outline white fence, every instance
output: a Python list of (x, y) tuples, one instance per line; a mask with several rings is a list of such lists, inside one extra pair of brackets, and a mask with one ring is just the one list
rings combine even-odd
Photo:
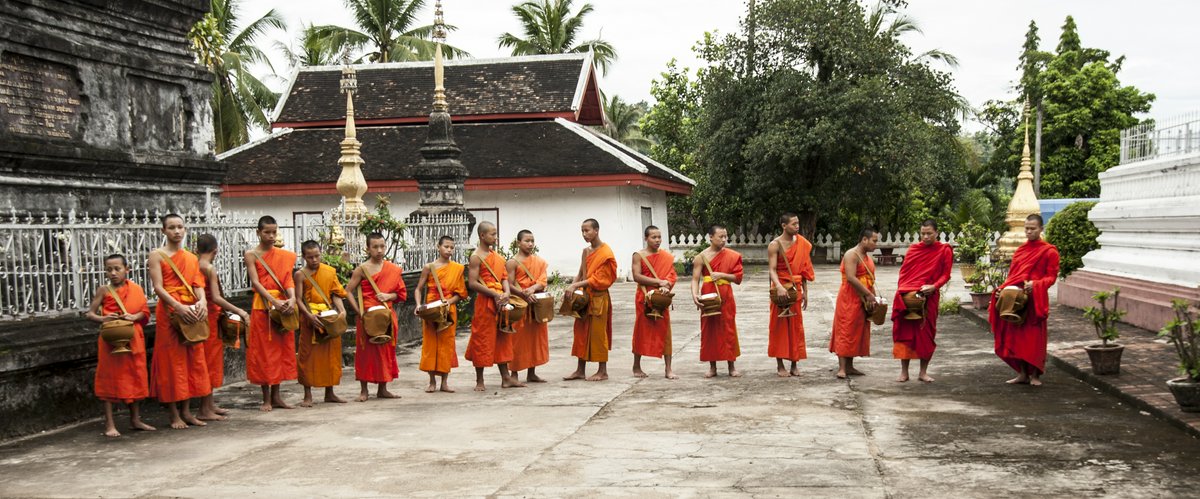
[[(749, 263), (767, 262), (767, 245), (777, 236), (761, 234), (746, 235), (742, 234), (734, 234), (729, 237), (728, 246), (742, 254), (745, 261)], [(882, 233), (875, 255), (892, 255), (903, 256), (910, 245), (919, 241), (920, 237), (918, 232)], [(823, 253), (824, 261), (831, 263), (839, 263), (843, 252), (843, 243), (829, 233), (816, 236), (812, 241), (814, 259)], [(677, 261), (682, 259), (686, 251), (707, 242), (708, 238), (707, 234), (692, 234), (688, 235), (672, 235), (669, 239), (669, 246)], [(961, 234), (943, 232), (938, 235), (940, 241), (955, 246), (955, 241)], [(992, 249), (1002, 233), (994, 232), (989, 236)]]
[(1149, 124), (1141, 124), (1121, 131), (1120, 140), (1120, 164), (1166, 156), (1186, 154), (1200, 151), (1200, 113), (1194, 112)]

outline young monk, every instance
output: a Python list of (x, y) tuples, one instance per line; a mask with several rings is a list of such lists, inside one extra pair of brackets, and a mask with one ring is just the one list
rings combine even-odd
[(280, 386), (283, 381), (297, 379), (295, 344), (295, 332), (283, 329), (281, 325), (273, 322), (270, 317), (270, 309), (277, 309), (283, 314), (296, 314), (295, 291), (293, 277), (296, 255), (289, 251), (275, 247), (279, 226), (273, 217), (263, 215), (258, 222), (257, 235), (259, 239), (259, 245), (244, 252), (244, 262), (254, 294), (251, 318), (247, 335), (246, 372), (248, 382), (261, 386), (262, 398), (261, 411), (268, 412), (273, 408), (292, 409), (281, 397)]
[(355, 269), (346, 287), (349, 294), (361, 293), (361, 304), (353, 300), (349, 301), (357, 316), (355, 360), (355, 375), (360, 384), (360, 394), (355, 400), (359, 402), (368, 401), (368, 383), (377, 383), (377, 399), (397, 399), (401, 397), (390, 392), (386, 384), (398, 376), (399, 370), (395, 354), (398, 334), (398, 318), (392, 313), (392, 341), (381, 344), (371, 343), (364, 327), (363, 316), (373, 306), (383, 306), (393, 310), (396, 304), (403, 303), (407, 297), (407, 289), (403, 280), (401, 267), (385, 259), (388, 244), (381, 233), (371, 233), (367, 237), (368, 260)]
[(634, 356), (633, 376), (643, 378), (649, 376), (641, 369), (641, 357), (646, 356), (664, 359), (666, 379), (678, 379), (671, 368), (672, 348), (672, 338), (669, 309), (661, 311), (662, 318), (650, 318), (646, 316), (646, 290), (671, 291), (677, 280), (673, 253), (661, 248), (662, 238), (661, 229), (651, 224), (644, 229), (645, 248), (634, 253), (632, 257), (631, 271), (635, 281), (639, 284), (635, 297), (635, 320), (632, 338), (632, 348)]
[(125, 320), (134, 323), (134, 337), (130, 340), (127, 353), (111, 353), (114, 348), (102, 339), (98, 339), (97, 367), (94, 384), (94, 394), (104, 402), (105, 426), (105, 436), (112, 437), (121, 436), (114, 423), (113, 403), (124, 403), (129, 407), (131, 428), (150, 432), (157, 429), (141, 421), (139, 402), (149, 396), (145, 341), (142, 327), (149, 321), (149, 311), (144, 291), (139, 285), (127, 279), (128, 267), (127, 261), (123, 255), (115, 254), (105, 258), (104, 263), (106, 276), (109, 283), (97, 289), (87, 311), (87, 317), (98, 324), (118, 320)]
[[(893, 357), (901, 360), (901, 371), (897, 381), (906, 383), (909, 379), (909, 367), (911, 359), (919, 359), (920, 368), (918, 378), (922, 382), (930, 383), (934, 381), (928, 374), (927, 370), (936, 345), (935, 341), (941, 288), (950, 281), (953, 262), (953, 252), (950, 246), (938, 240), (938, 228), (935, 220), (924, 220), (920, 228), (920, 241), (911, 245), (906, 252), (899, 274), (897, 291), (894, 298), (892, 315), (894, 348)], [(919, 320), (904, 319), (907, 312), (902, 296), (910, 292), (916, 292), (925, 298), (923, 318)]]
[(563, 380), (585, 379), (586, 362), (595, 362), (599, 364), (597, 372), (586, 379), (590, 381), (600, 381), (608, 379), (606, 366), (612, 341), (612, 307), (608, 290), (616, 279), (617, 264), (611, 248), (600, 240), (599, 223), (594, 219), (586, 219), (581, 226), (582, 237), (589, 244), (583, 251), (580, 269), (573, 283), (565, 291), (570, 294), (581, 288), (589, 295), (588, 310), (582, 317), (575, 320), (572, 355), (578, 358), (577, 369)]
[(842, 380), (851, 375), (864, 375), (852, 366), (854, 357), (870, 356), (870, 335), (871, 325), (864, 309), (864, 301), (875, 301), (875, 266), (870, 254), (875, 250), (878, 243), (879, 233), (869, 227), (860, 231), (860, 242), (844, 254), (841, 264), (842, 282), (838, 292), (831, 336), (830, 351), (836, 354), (839, 360), (839, 367), (836, 377)]
[(480, 242), (469, 260), (467, 286), (477, 293), (471, 327), (471, 335), (464, 357), (473, 363), (476, 373), (475, 391), (485, 391), (484, 369), (493, 365), (498, 365), (502, 380), (502, 388), (521, 387), (525, 386), (508, 371), (508, 363), (513, 359), (513, 347), (509, 333), (501, 332), (499, 315), (509, 300), (510, 290), (506, 272), (505, 260), (493, 250), (498, 239), (496, 225), (486, 221), (479, 223), (477, 233)]
[[(439, 258), (423, 268), (418, 282), (417, 297), (425, 297), (424, 304), (439, 301), (449, 304), (448, 314), (453, 323), (445, 329), (438, 331), (438, 325), (426, 321), (422, 321), (422, 343), (419, 369), (429, 374), (429, 384), (425, 391), (430, 394), (438, 391), (437, 378), (441, 378), (440, 392), (455, 393), (448, 383), (448, 375), (452, 368), (458, 367), (458, 359), (456, 349), (457, 303), (468, 296), (464, 278), (465, 266), (450, 260), (455, 248), (456, 242), (452, 237), (444, 235), (439, 238), (437, 246)], [(414, 313), (421, 311), (419, 307), (414, 309)]]
[(176, 214), (168, 214), (162, 218), (162, 231), (166, 238), (166, 244), (148, 255), (148, 270), (158, 301), (156, 305), (156, 331), (154, 348), (151, 360), (150, 395), (168, 406), (170, 413), (170, 424), (173, 429), (186, 429), (188, 425), (203, 426), (207, 424), (193, 416), (189, 406), (190, 399), (207, 396), (212, 392), (204, 343), (187, 343), (182, 335), (171, 323), (171, 315), (178, 315), (182, 323), (191, 324), (207, 320), (206, 283), (195, 255), (182, 248), (186, 231), (182, 217)]
[[(209, 337), (205, 344), (206, 361), (211, 385), (214, 390), (223, 385), (224, 365), (224, 351), (225, 347), (218, 330), (218, 320), (223, 309), (241, 317), (245, 324), (249, 324), (250, 316), (246, 311), (232, 304), (223, 297), (218, 276), (213, 262), (218, 252), (218, 241), (212, 234), (203, 234), (197, 238), (196, 247), (200, 270), (206, 281), (206, 300), (208, 304), (208, 313)], [(214, 397), (211, 393), (201, 399), (200, 408), (197, 418), (204, 421), (224, 420), (229, 411), (216, 405)]]
[(322, 252), (321, 245), (312, 239), (301, 244), (301, 249), (304, 266), (293, 275), (293, 283), (299, 283), (301, 291), (297, 305), (301, 313), (297, 366), (298, 381), (304, 388), (304, 395), (300, 407), (313, 407), (312, 387), (324, 387), (324, 401), (328, 403), (343, 403), (347, 402), (335, 395), (334, 388), (340, 384), (342, 372), (342, 339), (340, 334), (324, 339), (315, 339), (316, 331), (324, 331), (324, 326), (317, 314), (332, 310), (342, 319), (346, 319), (346, 311), (343, 300), (347, 295), (334, 268), (321, 262)]
[[(799, 376), (798, 361), (807, 358), (803, 314), (808, 302), (808, 282), (816, 279), (811, 260), (812, 244), (799, 233), (799, 218), (793, 213), (785, 213), (779, 218), (783, 233), (768, 244), (768, 270), (772, 294), (785, 298), (788, 293), (783, 282), (790, 282), (797, 292), (797, 302), (790, 306), (791, 317), (778, 317), (783, 310), (772, 301), (770, 306), (768, 355), (777, 360), (777, 376), (782, 377)], [(790, 369), (785, 369), (784, 360), (790, 361)]]
[(701, 318), (701, 342), (700, 361), (709, 363), (709, 370), (704, 377), (711, 378), (717, 376), (717, 362), (726, 360), (729, 377), (740, 377), (741, 373), (736, 369), (735, 362), (740, 353), (736, 321), (736, 306), (731, 283), (740, 285), (743, 278), (742, 254), (726, 247), (728, 232), (724, 226), (717, 224), (711, 226), (708, 231), (710, 246), (694, 258), (691, 290), (693, 301), (698, 309), (702, 308), (700, 295), (718, 292), (721, 298), (721, 314)]
[(547, 262), (535, 254), (536, 248), (534, 235), (528, 230), (522, 230), (517, 233), (518, 253), (507, 262), (506, 268), (509, 278), (510, 291), (526, 300), (529, 305), (525, 317), (515, 325), (516, 331), (513, 336), (513, 359), (509, 366), (514, 378), (519, 379), (520, 370), (527, 370), (526, 381), (543, 384), (546, 380), (536, 375), (536, 367), (547, 363), (549, 359), (548, 324), (534, 320), (534, 306), (538, 301), (536, 295), (544, 291), (547, 285)]
[(1025, 322), (1019, 325), (1000, 320), (996, 302), (999, 294), (994, 294), (991, 301), (989, 320), (995, 339), (995, 353), (1017, 372), (1017, 376), (1006, 382), (1010, 384), (1029, 384), (1039, 387), (1042, 383), (1039, 377), (1044, 373), (1047, 339), (1047, 324), (1049, 312), (1049, 288), (1055, 284), (1059, 269), (1059, 254), (1055, 246), (1041, 239), (1044, 226), (1042, 217), (1038, 214), (1031, 214), (1026, 219), (1024, 228), (1027, 239), (1014, 253), (1007, 279), (1001, 288), (1012, 286), (1020, 286), (1030, 296), (1024, 310)]

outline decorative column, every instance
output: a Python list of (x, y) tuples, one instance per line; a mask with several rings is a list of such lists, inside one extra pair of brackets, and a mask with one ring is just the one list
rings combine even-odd
[(1020, 169), (1015, 190), (1008, 207), (1006, 218), (1008, 229), (998, 241), (995, 255), (998, 260), (1006, 262), (1010, 261), (1017, 248), (1027, 241), (1024, 231), (1024, 224), (1027, 217), (1032, 214), (1040, 214), (1040, 205), (1034, 191), (1029, 140), (1029, 128), (1028, 124), (1029, 106), (1028, 101), (1024, 107), (1025, 123), (1025, 137)]
[(364, 163), (360, 155), (360, 148), (361, 144), (357, 139), (354, 119), (353, 96), (357, 88), (356, 70), (348, 64), (342, 70), (341, 91), (346, 94), (346, 113), (345, 138), (340, 144), (341, 156), (338, 162), (342, 169), (335, 188), (343, 197), (342, 215), (348, 218), (356, 218), (365, 214), (367, 210), (362, 199), (367, 190), (367, 183), (362, 173), (361, 167)]

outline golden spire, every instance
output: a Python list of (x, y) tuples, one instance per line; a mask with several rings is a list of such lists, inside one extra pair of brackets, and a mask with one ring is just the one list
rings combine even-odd
[(341, 153), (338, 163), (342, 169), (336, 184), (337, 191), (343, 196), (343, 207), (341, 215), (351, 217), (356, 217), (366, 213), (366, 207), (361, 197), (367, 192), (367, 184), (360, 168), (364, 163), (360, 155), (360, 148), (361, 144), (357, 139), (354, 119), (353, 96), (357, 89), (356, 71), (349, 63), (348, 53), (345, 55), (340, 85), (341, 91), (346, 94), (346, 112), (345, 139), (340, 143)]
[(435, 91), (433, 107), (435, 112), (448, 112), (448, 104), (445, 97), (444, 76), (442, 45), (446, 41), (447, 32), (444, 21), (443, 12), (440, 0), (435, 3), (435, 18), (433, 36), (436, 46), (434, 70), (435, 87)]
[(1020, 168), (1015, 189), (1007, 210), (1006, 221), (1008, 228), (997, 243), (997, 256), (1004, 261), (1011, 261), (1012, 255), (1021, 244), (1025, 243), (1027, 239), (1024, 232), (1025, 219), (1031, 214), (1040, 213), (1040, 205), (1033, 188), (1033, 176), (1031, 168), (1031, 157), (1029, 141), (1029, 117), (1030, 107), (1027, 100), (1024, 107), (1025, 137)]

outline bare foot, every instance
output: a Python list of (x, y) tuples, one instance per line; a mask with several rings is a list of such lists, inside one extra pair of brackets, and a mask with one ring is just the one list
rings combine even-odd
[(578, 380), (585, 379), (585, 373), (578, 370), (563, 378), (564, 381)]
[(742, 377), (742, 374), (737, 370), (731, 370), (729, 373), (730, 377), (739, 378), (737, 377)]
[(800, 376), (800, 373), (798, 369), (792, 369), (790, 372), (790, 376), (796, 377)]
[(219, 415), (220, 415), (224, 416), (229, 414), (229, 410), (219, 407), (215, 407), (213, 411), (214, 412)]
[(846, 374), (853, 376), (863, 376), (866, 374), (852, 367), (848, 367), (846, 371)]
[(715, 368), (711, 368), (705, 373), (705, 378), (712, 378), (716, 376), (717, 372)]
[(845, 371), (838, 371), (836, 375), (837, 379), (847, 379), (847, 375)]
[(901, 383), (909, 381), (909, 375), (907, 374), (901, 374), (896, 380), (896, 381)]
[(437, 387), (435, 382), (430, 382), (429, 384), (424, 391), (426, 393), (434, 393), (437, 391)]
[(136, 430), (143, 431), (156, 431), (156, 428), (145, 423), (141, 421), (131, 421), (131, 427)]
[(196, 415), (196, 418), (202, 421), (223, 421), (227, 419), (227, 418), (218, 414), (214, 412), (210, 413), (205, 412), (201, 412)]
[(448, 393), (455, 393), (455, 390), (451, 388), (448, 384), (444, 383), (443, 383), (441, 387), (440, 391)]
[(188, 428), (188, 424), (181, 419), (175, 418), (170, 421), (170, 427), (173, 429), (184, 429)]
[(527, 385), (521, 382), (516, 378), (511, 377), (503, 378), (501, 388), (517, 388), (526, 387)]
[(1029, 384), (1032, 386), (1042, 386), (1042, 383), (1039, 378), (1034, 377), (1029, 380)]
[(665, 378), (671, 380), (679, 379), (678, 378), (678, 376), (674, 374), (675, 373), (671, 370), (666, 370), (665, 373)]
[(300, 407), (309, 408), (314, 406), (313, 400), (310, 398), (306, 398), (302, 400), (302, 402), (298, 404)]
[(636, 378), (647, 378), (648, 376), (643, 370), (639, 369), (634, 369), (633, 372), (633, 376)]
[(1017, 377), (1006, 381), (1007, 384), (1029, 384), (1030, 382), (1029, 378), (1025, 376), (1017, 376)]
[(330, 403), (347, 403), (347, 401), (331, 393), (325, 396), (324, 401)]
[(196, 426), (208, 426), (205, 422), (199, 420), (190, 414), (184, 414), (180, 416), (184, 422), (189, 425)]
[(781, 367), (777, 369), (777, 376), (782, 378), (786, 378), (791, 376), (793, 375), (789, 373), (786, 368)]
[(527, 377), (527, 382), (538, 383), (545, 383), (548, 381), (538, 376), (535, 374), (529, 374)]
[(933, 378), (926, 374), (921, 374), (923, 375), (919, 375), (918, 379), (923, 382), (928, 383), (930, 383), (935, 382)]
[(121, 436), (121, 435), (118, 430), (114, 427), (110, 428), (107, 428), (103, 435), (107, 437), (117, 437)]
[(360, 402), (365, 402), (369, 399), (369, 394), (366, 392), (362, 392), (359, 396), (355, 398), (355, 401)]
[(608, 379), (607, 373), (602, 373), (598, 372), (591, 376), (586, 378), (587, 381), (603, 381)]
[(381, 388), (377, 393), (377, 398), (384, 399), (398, 399), (402, 398), (401, 396), (394, 394), (389, 391), (385, 389)]
[(486, 390), (485, 384), (481, 382), (480, 382), (475, 385), (473, 392), (474, 391), (478, 392), (482, 392)]
[(272, 401), (272, 407), (276, 408), (285, 409), (294, 409), (294, 407), (284, 402), (282, 398), (277, 398)]
[(272, 410), (272, 405), (269, 403), (263, 403), (260, 407), (260, 411), (265, 412), (271, 412)]

